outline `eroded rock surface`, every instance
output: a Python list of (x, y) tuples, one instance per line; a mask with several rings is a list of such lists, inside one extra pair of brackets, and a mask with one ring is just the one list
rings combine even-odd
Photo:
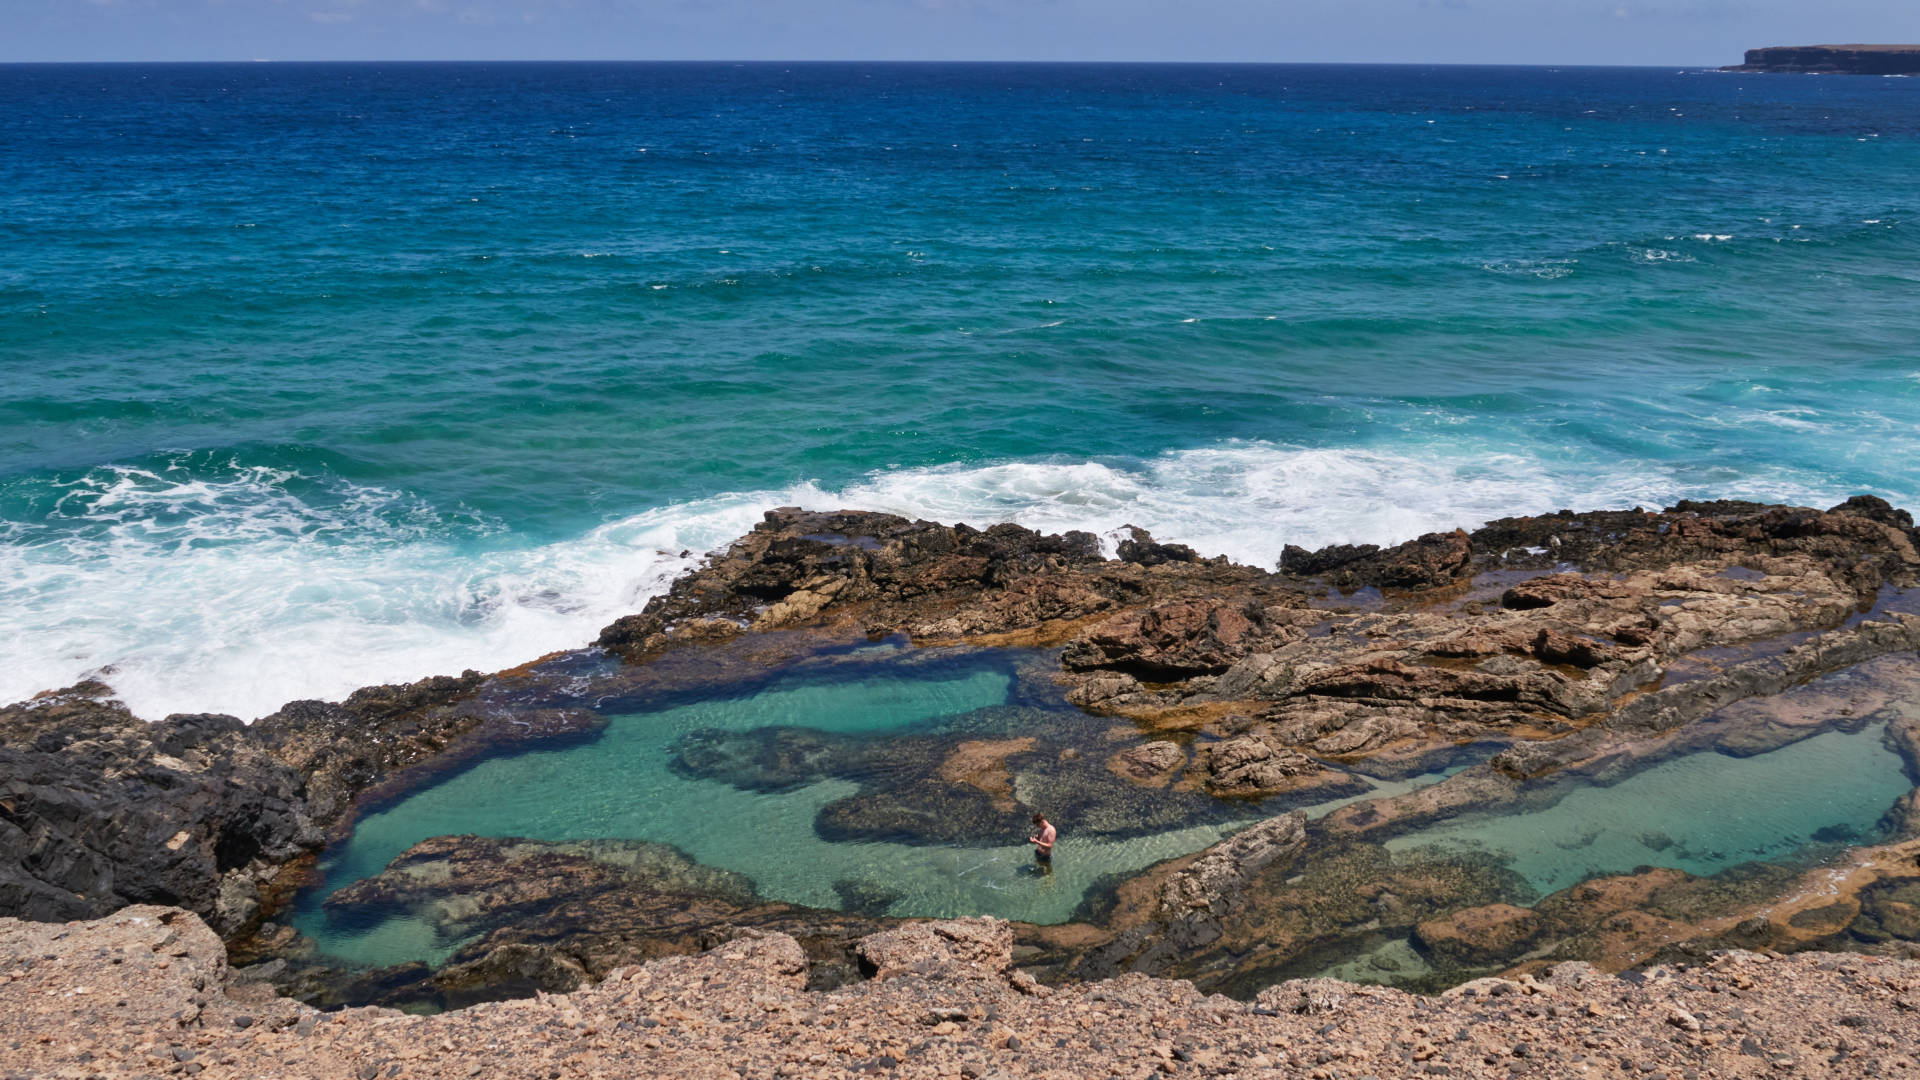
[(564, 843), (449, 835), (417, 843), (381, 873), (332, 893), (325, 906), (330, 918), (407, 916), (419, 920), (442, 941), (460, 946), (438, 971), (415, 964), (374, 974), (329, 968), (324, 957), (314, 956), (273, 978), (313, 1004), (334, 1005), (364, 1001), (395, 1005), (461, 1006), (484, 1000), (577, 989), (618, 967), (661, 957), (695, 953), (743, 932), (780, 932), (802, 941), (817, 977), (838, 982), (858, 978), (853, 942), (894, 921), (768, 901), (741, 875), (701, 865), (669, 845), (639, 841), (599, 840)]
[[(1158, 869), (1101, 897), (1102, 925), (1019, 932), (1050, 974), (1166, 969), (1245, 994), (1321, 958), (1365, 953), (1382, 971), (1415, 959), (1392, 948), (1418, 937), (1445, 980), (1484, 966), (1574, 958), (1603, 962), (1719, 943), (1894, 949), (1909, 923), (1910, 890), (1893, 848), (1920, 819), (1911, 797), (1888, 809), (1889, 837), (1839, 894), (1776, 919), (1761, 910), (1792, 878), (1608, 879), (1590, 895), (1530, 897), (1501, 868), (1467, 859), (1385, 860), (1382, 842), (1464, 811), (1518, 809), (1554, 798), (1554, 783), (1609, 780), (1678, 752), (1762, 753), (1830, 726), (1885, 723), (1891, 740), (1914, 739), (1892, 695), (1841, 685), (1920, 647), (1911, 589), (1920, 570), (1910, 516), (1865, 495), (1825, 511), (1734, 502), (1510, 519), (1383, 548), (1290, 549), (1278, 571), (1234, 565), (1132, 530), (1109, 560), (1093, 536), (939, 525), (880, 514), (782, 510), (586, 649), (507, 671), (368, 688), (339, 703), (295, 702), (246, 729), (229, 718), (185, 717), (146, 728), (88, 687), (0, 711), (0, 844), (0, 899), (40, 918), (82, 917), (145, 899), (190, 905), (249, 955), (298, 957), (301, 944), (271, 922), (324, 831), (344, 829), (362, 805), (398, 795), (478, 756), (544, 740), (590, 737), (609, 713), (647, 708), (661, 693), (744, 684), (771, 670), (860, 664), (854, 643), (901, 634), (921, 645), (1046, 646), (1051, 691), (1088, 710), (1073, 740), (1054, 740), (1061, 713), (1008, 707), (941, 730), (870, 741), (799, 728), (696, 735), (677, 747), (682, 770), (760, 791), (857, 776), (861, 791), (824, 809), (815, 825), (828, 838), (950, 843), (1008, 834), (1037, 806), (1080, 835), (1119, 835), (1363, 794), (1369, 782), (1471, 766), (1420, 791), (1355, 804), (1305, 827), (1303, 844), (1175, 911), (1166, 888), (1230, 847)], [(463, 915), (399, 877), (367, 886), (366, 904), (413, 906), (480, 935), (437, 994), (571, 987), (633, 959), (712, 943), (705, 916), (677, 922), (661, 898), (732, 918), (756, 902), (686, 877), (556, 845), (489, 850), (469, 837), (463, 849), (432, 855), (476, 897)], [(1500, 935), (1461, 923), (1460, 909), (1494, 905), (1534, 911), (1539, 933)], [(801, 939), (821, 965), (852, 963), (847, 926)], [(841, 882), (849, 907), (885, 911), (885, 883)], [(159, 817), (185, 809), (179, 827), (161, 837)], [(1572, 927), (1625, 896), (1598, 926)], [(434, 973), (381, 974), (388, 988)]]
[(53, 921), (104, 915), (128, 904), (156, 903), (186, 907), (230, 935), (247, 929), (258, 916), (260, 890), (286, 862), (318, 849), (322, 836), (304, 807), (302, 777), (248, 739), (241, 721), (229, 716), (176, 716), (152, 725), (133, 716), (100, 684), (85, 684), (0, 710), (0, 912)]

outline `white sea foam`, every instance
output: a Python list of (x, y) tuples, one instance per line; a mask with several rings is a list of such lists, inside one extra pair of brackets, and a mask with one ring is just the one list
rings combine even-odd
[(1578, 260), (1571, 258), (1552, 259), (1522, 259), (1483, 263), (1482, 269), (1496, 274), (1518, 276), (1531, 276), (1546, 280), (1554, 280), (1565, 277), (1573, 273)]
[(1816, 497), (1793, 478), (1687, 477), (1663, 467), (1549, 463), (1512, 454), (1467, 450), (1397, 453), (1242, 442), (1166, 453), (1143, 462), (1019, 462), (881, 471), (834, 490), (814, 484), (727, 494), (643, 511), (554, 544), (528, 545), (474, 515), (448, 513), (391, 490), (314, 482), (282, 470), (236, 467), (209, 481), (138, 469), (98, 470), (68, 491), (51, 523), (16, 523), (0, 541), (0, 595), (14, 632), (0, 643), (0, 703), (97, 674), (142, 716), (215, 710), (255, 718), (301, 696), (337, 699), (358, 686), (470, 669), (492, 670), (589, 642), (612, 618), (639, 608), (706, 552), (745, 532), (771, 507), (862, 508), (977, 526), (1009, 520), (1047, 531), (1086, 529), (1108, 537), (1125, 523), (1244, 562), (1273, 566), (1284, 544), (1393, 543), (1429, 531), (1553, 509), (1655, 505), (1689, 493), (1800, 500)]

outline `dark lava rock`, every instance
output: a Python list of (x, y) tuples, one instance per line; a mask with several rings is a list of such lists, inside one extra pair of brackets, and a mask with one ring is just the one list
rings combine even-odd
[(1182, 545), (1160, 545), (1141, 532), (1125, 543), (1129, 558), (1103, 559), (1097, 537), (1081, 531), (1049, 536), (1006, 523), (982, 530), (865, 512), (815, 512), (786, 508), (770, 511), (756, 529), (648, 604), (641, 613), (621, 618), (602, 631), (597, 644), (630, 657), (653, 653), (688, 636), (689, 628), (721, 619), (758, 630), (822, 624), (837, 618), (859, 618), (870, 631), (904, 629), (923, 639), (1029, 631), (1049, 623), (1082, 619), (1119, 606), (1170, 597), (1262, 585), (1268, 574), (1221, 559), (1203, 560)]
[(96, 918), (135, 903), (175, 905), (194, 911), (225, 936), (246, 930), (259, 914), (259, 876), (319, 847), (322, 836), (304, 810), (301, 777), (250, 740), (240, 720), (220, 715), (175, 716), (153, 724), (136, 718), (99, 683), (85, 683), (0, 710), (0, 913), (44, 921)]
[(295, 964), (272, 980), (284, 992), (323, 1007), (359, 1004), (461, 1006), (482, 1001), (572, 990), (603, 977), (614, 968), (666, 956), (694, 954), (726, 942), (743, 931), (774, 930), (794, 935), (829, 980), (854, 967), (853, 942), (894, 923), (857, 914), (822, 911), (761, 899), (745, 876), (698, 864), (668, 844), (615, 840), (550, 843), (521, 839), (462, 836), (432, 838), (410, 849), (378, 876), (352, 884), (327, 898), (328, 915), (353, 920), (401, 915), (422, 920), (444, 940), (471, 938), (436, 972), (414, 965), (368, 972)]
[(406, 767), (440, 759), (450, 742), (480, 724), (481, 711), (457, 709), (485, 680), (478, 672), (469, 671), (458, 677), (439, 676), (412, 683), (361, 688), (339, 704), (309, 699), (291, 702), (253, 724), (252, 736), (307, 779), (307, 801), (316, 820), (331, 824), (347, 812), (355, 797), (384, 778)]
[(983, 531), (963, 525), (951, 527), (884, 514), (859, 512), (822, 513), (783, 508), (768, 512), (762, 524), (700, 570), (677, 580), (667, 594), (651, 600), (640, 614), (623, 617), (605, 629), (596, 643), (620, 651), (648, 650), (665, 643), (665, 632), (682, 622), (720, 617), (768, 627), (809, 621), (830, 605), (978, 594), (1026, 575), (1103, 562), (1096, 537), (1081, 531), (1053, 537), (1011, 525), (998, 525)]
[(1203, 561), (1200, 555), (1188, 545), (1159, 543), (1145, 530), (1130, 525), (1125, 527), (1130, 537), (1118, 543), (1116, 555), (1122, 561), (1149, 567), (1170, 563), (1193, 563)]
[(1443, 586), (1471, 573), (1473, 547), (1466, 531), (1456, 530), (1450, 533), (1431, 533), (1388, 550), (1369, 545), (1339, 545), (1310, 553), (1290, 545), (1283, 549), (1281, 572), (1294, 577), (1317, 577), (1344, 591), (1370, 587), (1407, 590)]

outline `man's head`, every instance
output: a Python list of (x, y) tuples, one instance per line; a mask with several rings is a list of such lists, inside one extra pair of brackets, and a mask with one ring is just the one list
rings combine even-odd
[(1035, 812), (1032, 816), (1032, 823), (1036, 826), (1041, 826), (1046, 824), (1047, 820), (1044, 814)]

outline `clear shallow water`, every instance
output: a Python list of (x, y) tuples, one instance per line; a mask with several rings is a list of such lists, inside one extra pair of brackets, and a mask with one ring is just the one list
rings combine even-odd
[[(318, 902), (333, 890), (378, 872), (409, 847), (428, 837), (455, 834), (566, 840), (620, 838), (672, 843), (700, 863), (746, 874), (767, 898), (827, 908), (844, 906), (835, 884), (844, 880), (899, 894), (888, 915), (942, 917), (985, 914), (1044, 924), (1066, 922), (1096, 882), (1206, 847), (1246, 822), (1249, 810), (1221, 804), (1192, 824), (1145, 835), (1100, 837), (1078, 830), (1071, 814), (1052, 813), (1062, 829), (1051, 874), (1037, 875), (1023, 830), (991, 845), (925, 845), (887, 842), (827, 842), (813, 828), (821, 807), (861, 790), (855, 778), (835, 778), (776, 793), (751, 792), (714, 779), (688, 777), (671, 766), (676, 742), (692, 732), (790, 725), (849, 735), (903, 734), (961, 724), (980, 735), (973, 712), (1007, 704), (1013, 681), (1002, 656), (954, 662), (931, 674), (873, 673), (831, 682), (781, 682), (753, 694), (687, 703), (652, 712), (613, 717), (603, 735), (591, 742), (488, 760), (359, 821), (350, 840), (326, 855), (324, 888), (304, 898), (293, 921), (329, 954), (353, 962), (382, 965), (413, 959), (440, 961), (461, 943), (438, 939), (424, 921), (401, 915), (370, 926), (365, 918), (331, 919)], [(1398, 793), (1437, 779), (1427, 776), (1377, 785), (1373, 795)], [(1317, 815), (1354, 800), (1346, 797), (1310, 808)]]
[(1635, 70), (1205, 66), (479, 65), (0, 66), (0, 373), (0, 700), (103, 673), (142, 714), (217, 709), (256, 717), (291, 699), (469, 667), (496, 668), (579, 643), (775, 504), (866, 506), (937, 518), (1107, 530), (1126, 522), (1247, 561), (1271, 562), (1282, 544), (1391, 540), (1511, 513), (1723, 494), (1827, 503), (1861, 490), (1911, 504), (1920, 401), (1915, 308), (1920, 81)]
[(1474, 814), (1387, 841), (1389, 851), (1402, 852), (1433, 848), (1484, 851), (1504, 862), (1544, 896), (1594, 876), (1627, 872), (1641, 866), (1671, 867), (1704, 877), (1746, 862), (1781, 860), (1821, 843), (1868, 842), (1879, 833), (1878, 822), (1897, 798), (1913, 787), (1901, 758), (1884, 745), (1879, 724), (1856, 733), (1826, 732), (1759, 756), (1742, 758), (1711, 752), (1692, 753), (1654, 766), (1609, 786), (1576, 788), (1547, 809), (1508, 815)]

